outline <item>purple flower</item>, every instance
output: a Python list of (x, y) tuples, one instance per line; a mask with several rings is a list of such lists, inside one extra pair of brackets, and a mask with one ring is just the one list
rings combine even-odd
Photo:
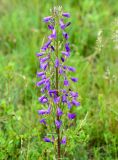
[(70, 56), (70, 53), (65, 51), (62, 51), (62, 54), (68, 57)]
[(53, 29), (53, 33), (47, 38), (51, 39), (49, 40), (56, 39), (56, 31), (57, 30)]
[(63, 66), (63, 67), (66, 71), (67, 67), (67, 66)]
[(44, 118), (40, 120), (40, 123), (46, 125), (46, 122)]
[(65, 86), (69, 86), (69, 84), (68, 80), (64, 80), (64, 84)]
[(43, 51), (44, 49), (44, 51), (48, 48), (52, 41), (50, 40), (44, 44), (42, 48)]
[(62, 102), (65, 103), (67, 102), (67, 98), (64, 94), (62, 97)]
[(56, 68), (59, 67), (59, 59), (57, 57), (55, 61), (55, 66)]
[(42, 72), (37, 72), (37, 76), (40, 77), (44, 75), (46, 73)]
[(40, 53), (36, 53), (36, 56), (39, 57), (44, 55), (45, 53), (46, 52), (42, 52)]
[(76, 114), (74, 113), (68, 113), (68, 118), (70, 119), (74, 119), (76, 116)]
[(72, 72), (75, 72), (76, 70), (74, 67), (68, 66), (68, 70)]
[(47, 110), (41, 109), (43, 110), (38, 110), (38, 113), (39, 115), (50, 114), (51, 110), (51, 109), (50, 105)]
[(54, 26), (52, 25), (48, 25), (48, 28), (51, 30), (55, 29), (54, 28)]
[(60, 128), (62, 124), (62, 121), (56, 120), (55, 119), (55, 124), (57, 128)]
[(73, 78), (70, 79), (74, 82), (77, 82), (78, 80), (78, 78), (71, 77)]
[(70, 14), (68, 13), (63, 13), (62, 16), (69, 18), (70, 16)]
[(51, 56), (47, 56), (45, 57), (40, 59), (40, 62), (43, 63), (49, 59), (50, 57)]
[(68, 22), (65, 26), (65, 28), (69, 26), (71, 23), (72, 22)]
[[(76, 118), (76, 113), (71, 113), (72, 109), (72, 107), (78, 106), (81, 104), (77, 101), (78, 95), (78, 93), (71, 90), (70, 86), (70, 81), (76, 82), (79, 80), (76, 78), (72, 77), (68, 78), (67, 75), (68, 72), (75, 72), (75, 68), (68, 66), (64, 63), (66, 60), (70, 55), (70, 46), (68, 41), (69, 37), (68, 32), (67, 34), (66, 29), (69, 25), (70, 26), (71, 22), (66, 22), (66, 18), (63, 17), (65, 17), (69, 18), (71, 14), (67, 13), (61, 13), (61, 19), (54, 10), (53, 16), (50, 16), (43, 18), (43, 21), (47, 23), (48, 30), (50, 30), (51, 34), (46, 38), (48, 39), (43, 45), (40, 53), (37, 53), (37, 56), (40, 62), (40, 67), (41, 71), (37, 72), (37, 76), (41, 79), (38, 83), (37, 81), (37, 86), (40, 87), (40, 91), (42, 95), (38, 98), (38, 100), (43, 106), (47, 106), (49, 107), (45, 109), (38, 110), (38, 114), (40, 115), (40, 123), (47, 126), (50, 121), (48, 121), (49, 116), (54, 116), (54, 122), (52, 122), (52, 126), (49, 127), (54, 129), (54, 125), (56, 128), (56, 130), (59, 130), (62, 124), (61, 118), (62, 119), (63, 118), (63, 114), (67, 114), (68, 119), (72, 120), (72, 119)], [(55, 138), (52, 135), (52, 138), (45, 137), (42, 139), (46, 142), (49, 142), (54, 143), (56, 137), (57, 142), (58, 132), (56, 132)], [(60, 43), (61, 39), (57, 38), (57, 29), (56, 31), (57, 25), (59, 25), (61, 31), (58, 31), (58, 32), (62, 34), (62, 45), (60, 45)], [(61, 138), (63, 139), (58, 139), (58, 143), (61, 144), (66, 144), (66, 137)], [(62, 111), (62, 107), (64, 104), (67, 108)], [(57, 56), (56, 50), (58, 50), (58, 52), (62, 54)], [(61, 85), (60, 85), (63, 80), (63, 84), (61, 89)], [(51, 114), (50, 115), (52, 109), (53, 113)], [(69, 89), (68, 87), (64, 86), (69, 86)], [(47, 117), (46, 119), (44, 118)]]
[(54, 97), (54, 103), (57, 104), (59, 103), (60, 99), (60, 97)]
[(66, 51), (69, 52), (70, 52), (70, 50), (69, 43), (66, 43), (65, 46)]
[(47, 16), (49, 17), (45, 17), (44, 16), (43, 21), (47, 23), (48, 22), (52, 19), (52, 16)]
[(62, 111), (58, 106), (57, 111), (57, 116), (60, 116), (64, 113)]
[(52, 142), (49, 138), (45, 137), (42, 139), (46, 142)]
[(52, 98), (52, 95), (57, 95), (57, 90), (49, 90), (49, 94)]
[(43, 104), (48, 102), (48, 101), (47, 97), (43, 96), (42, 96), (38, 98), (39, 102)]
[(48, 67), (48, 63), (41, 63), (40, 66), (42, 70), (43, 68), (44, 72), (47, 68)]
[(61, 144), (65, 145), (66, 143), (66, 137), (63, 137), (61, 143)]
[(70, 94), (71, 96), (77, 98), (78, 97), (78, 93), (76, 92), (71, 91)]
[(63, 74), (63, 69), (61, 67), (59, 70), (59, 74)]
[(65, 24), (63, 23), (63, 19), (60, 19), (60, 26), (63, 31), (65, 28)]
[(66, 32), (63, 32), (63, 35), (66, 40), (68, 40), (69, 36)]
[(43, 75), (41, 76), (42, 80), (46, 79), (46, 75)]
[(70, 108), (71, 110), (72, 106), (71, 102), (67, 102), (68, 108), (69, 110)]
[(74, 99), (72, 100), (72, 104), (78, 107), (79, 105), (80, 107), (80, 102), (79, 102)]
[(61, 57), (61, 61), (64, 62), (65, 61), (64, 57)]
[(38, 82), (36, 84), (37, 88), (38, 87), (45, 83), (45, 80), (42, 80)]

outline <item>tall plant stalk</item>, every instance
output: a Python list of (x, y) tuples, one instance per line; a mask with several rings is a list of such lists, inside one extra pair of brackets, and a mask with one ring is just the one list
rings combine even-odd
[[(76, 118), (76, 114), (72, 113), (72, 109), (74, 106), (78, 106), (81, 104), (77, 101), (78, 95), (78, 93), (73, 91), (70, 88), (70, 83), (73, 82), (77, 82), (78, 80), (77, 78), (71, 77), (70, 78), (67, 76), (67, 72), (75, 72), (75, 68), (68, 66), (64, 65), (64, 63), (70, 55), (70, 50), (69, 41), (68, 43), (69, 36), (66, 32), (66, 28), (71, 24), (70, 22), (64, 23), (65, 18), (69, 18), (71, 14), (67, 13), (63, 13), (62, 8), (58, 6), (59, 7), (54, 7), (52, 10), (52, 16), (45, 17), (43, 20), (48, 26), (48, 28), (51, 32), (51, 35), (48, 36), (48, 41), (42, 46), (41, 51), (40, 53), (37, 53), (38, 58), (39, 57), (41, 72), (37, 72), (37, 76), (42, 79), (37, 83), (37, 87), (43, 86), (41, 89), (42, 96), (40, 97), (39, 98), (39, 102), (45, 106), (45, 108), (48, 106), (48, 108), (44, 109), (38, 110), (38, 112), (41, 118), (40, 119), (40, 123), (46, 126), (52, 133), (52, 128), (53, 130), (55, 126), (56, 127), (56, 134), (49, 138), (48, 135), (43, 138), (44, 141), (55, 145), (56, 143), (57, 149), (56, 147), (57, 153), (57, 159), (59, 160), (62, 158), (61, 149), (61, 145), (66, 145), (66, 136), (62, 136), (62, 127), (64, 131), (66, 128), (62, 122), (62, 120), (65, 121), (64, 118), (67, 117), (66, 122), (68, 117), (69, 122)], [(64, 107), (62, 106), (67, 106), (68, 108), (68, 112)], [(49, 124), (48, 125), (48, 121), (55, 125), (56, 126)], [(64, 43), (62, 44), (61, 42), (60, 44), (60, 40)], [(61, 80), (58, 79), (61, 77)], [(57, 4), (58, 4), (58, 0), (57, 0)], [(51, 115), (51, 119), (50, 117), (49, 115)], [(61, 49), (64, 48), (64, 50)], [(52, 78), (55, 77), (55, 79)]]

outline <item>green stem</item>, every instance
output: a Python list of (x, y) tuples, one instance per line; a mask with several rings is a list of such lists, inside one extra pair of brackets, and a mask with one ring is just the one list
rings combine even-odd
[[(57, 143), (57, 148), (58, 160), (60, 160), (61, 153), (60, 152), (60, 146), (61, 148), (60, 143), (60, 130), (61, 129), (57, 128), (57, 134), (58, 138)], [(58, 70), (58, 66), (56, 69), (56, 83), (57, 97), (58, 95), (58, 85), (59, 81)], [(58, 44), (59, 46), (58, 41), (58, 22), (57, 23), (57, 36), (56, 49), (56, 56), (58, 59), (58, 49), (59, 48)], [(57, 119), (59, 122), (60, 119), (58, 115), (57, 114)], [(56, 109), (58, 107), (58, 103), (57, 105)], [(58, 19), (57, 17), (57, 22), (58, 20)], [(58, 0), (57, 1), (58, 3)]]

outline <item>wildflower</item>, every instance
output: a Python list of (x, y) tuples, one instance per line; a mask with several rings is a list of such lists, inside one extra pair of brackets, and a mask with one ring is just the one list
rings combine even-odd
[[(70, 45), (68, 41), (69, 37), (68, 33), (66, 32), (66, 28), (70, 26), (71, 22), (66, 22), (65, 19), (70, 17), (70, 14), (65, 12), (62, 13), (62, 9), (60, 8), (55, 7), (52, 11), (53, 11), (53, 15), (44, 18), (43, 21), (47, 23), (47, 25), (49, 32), (51, 32), (47, 37), (47, 41), (42, 45), (41, 52), (35, 54), (38, 58), (40, 63), (40, 67), (41, 71), (37, 72), (37, 76), (40, 80), (36, 83), (37, 87), (40, 87), (41, 96), (37, 100), (42, 104), (44, 108), (39, 110), (38, 111), (39, 116), (41, 117), (40, 122), (42, 124), (48, 126), (50, 126), (50, 128), (55, 128), (51, 125), (55, 125), (57, 135), (54, 137), (52, 134), (52, 139), (45, 137), (42, 139), (46, 142), (50, 142), (53, 143), (57, 141), (58, 143), (58, 154), (61, 150), (59, 149), (61, 144), (65, 145), (66, 143), (66, 137), (61, 138), (62, 136), (60, 131), (61, 127), (64, 131), (64, 124), (62, 127), (62, 120), (66, 117), (68, 121), (76, 118), (76, 113), (71, 113), (72, 109), (72, 108), (77, 107), (81, 104), (78, 101), (78, 93), (74, 91), (70, 88), (71, 86), (71, 82), (77, 82), (79, 78), (72, 77), (68, 78), (68, 72), (75, 72), (76, 70), (74, 67), (65, 65), (65, 62), (67, 59), (71, 54), (71, 49)], [(61, 35), (63, 39), (61, 43), (59, 37)], [(48, 106), (48, 108), (45, 107)], [(49, 122), (48, 120), (49, 117)], [(49, 125), (47, 124), (50, 123)]]
[(66, 86), (70, 85), (69, 84), (68, 80), (64, 80), (64, 85)]
[(65, 145), (66, 143), (66, 137), (63, 137), (61, 143), (61, 144)]
[(70, 16), (70, 14), (68, 13), (63, 13), (62, 16), (69, 18)]
[(63, 32), (63, 35), (66, 40), (68, 40), (69, 36), (66, 32)]
[(64, 113), (62, 111), (58, 106), (57, 111), (57, 115), (60, 116)]
[(48, 138), (47, 137), (43, 138), (44, 141), (47, 142), (53, 142)]
[(70, 119), (74, 119), (76, 116), (76, 114), (74, 113), (68, 113), (68, 118)]
[(77, 82), (78, 80), (78, 78), (71, 77), (73, 78), (70, 79), (74, 82)]
[(46, 125), (46, 122), (44, 118), (40, 120), (40, 123)]
[(43, 21), (47, 23), (48, 22), (52, 19), (52, 16), (48, 16), (48, 17), (43, 18)]
[(70, 56), (70, 53), (65, 51), (62, 51), (62, 54), (68, 57)]
[(58, 120), (55, 120), (55, 124), (57, 128), (60, 128), (62, 124), (62, 122)]

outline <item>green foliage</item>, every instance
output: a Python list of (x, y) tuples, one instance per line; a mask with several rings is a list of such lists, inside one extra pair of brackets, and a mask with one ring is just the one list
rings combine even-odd
[[(72, 128), (64, 133), (67, 135), (67, 146), (62, 146), (63, 156), (63, 160), (68, 160), (72, 159), (77, 160), (114, 160), (118, 159), (118, 76), (118, 59), (117, 55), (118, 49), (118, 13), (117, 9), (118, 3), (116, 0), (86, 0), (82, 1), (68, 0), (69, 1), (63, 0), (63, 4), (60, 0), (59, 4), (63, 6), (64, 10), (71, 13), (72, 28), (69, 31), (72, 51), (71, 58), (68, 62), (68, 64), (76, 67), (77, 71), (75, 76), (79, 78), (79, 82), (75, 88), (79, 92), (80, 96), (81, 105), (77, 110), (78, 114), (78, 118), (76, 122), (76, 128)], [(49, 15), (49, 9), (55, 5), (55, 1), (51, 0), (50, 3), (45, 0), (40, 1), (36, 0), (31, 1), (29, 0), (15, 0), (7, 1), (1, 0), (0, 9), (0, 160), (46, 160), (55, 158), (54, 150), (52, 144), (43, 143), (41, 140), (45, 132), (45, 128), (39, 125), (37, 111), (41, 106), (38, 104), (37, 99), (39, 92), (35, 87), (36, 78), (35, 74), (38, 67), (38, 63), (34, 53), (40, 50), (39, 49), (47, 32), (46, 27), (41, 21), (43, 17)]]

